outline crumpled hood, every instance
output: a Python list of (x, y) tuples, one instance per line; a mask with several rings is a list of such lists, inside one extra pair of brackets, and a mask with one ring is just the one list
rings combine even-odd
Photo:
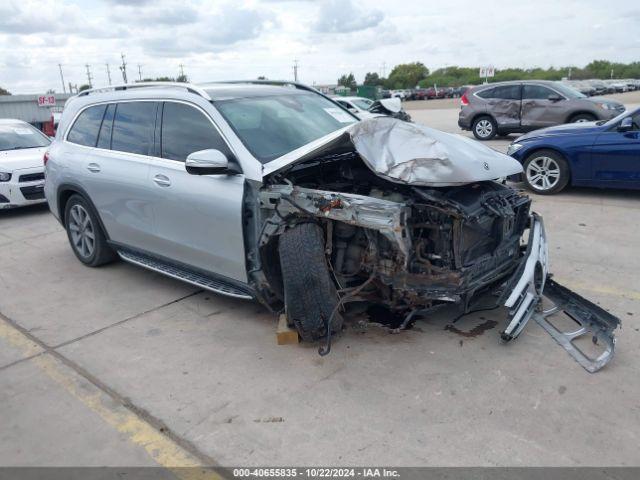
[(519, 173), (523, 170), (520, 163), (510, 157), (495, 151), (473, 140), (420, 125), (391, 118), (383, 117), (357, 123), (349, 129), (350, 138), (357, 151), (368, 166), (380, 176), (394, 182), (423, 186), (450, 186), (494, 179)]
[(378, 175), (392, 182), (433, 187), (459, 185), (482, 181), (491, 180), (523, 172), (521, 164), (511, 157), (495, 151), (474, 140), (459, 135), (449, 134), (435, 129), (385, 116), (364, 120), (332, 133), (264, 165), (263, 173), (267, 175), (308, 159), (327, 153), (333, 149), (342, 148), (351, 143), (368, 167)]

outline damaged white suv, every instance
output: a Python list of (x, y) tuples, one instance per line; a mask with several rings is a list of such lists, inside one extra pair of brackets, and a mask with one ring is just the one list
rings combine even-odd
[[(546, 241), (542, 219), (530, 210), (531, 199), (494, 179), (522, 172), (518, 162), (468, 139), (391, 118), (375, 118), (361, 122), (348, 111), (321, 93), (297, 83), (234, 82), (200, 85), (151, 83), (87, 90), (67, 102), (56, 137), (47, 154), (45, 193), (51, 210), (66, 228), (75, 255), (86, 265), (97, 266), (119, 258), (222, 294), (256, 299), (275, 312), (283, 309), (304, 340), (330, 342), (331, 334), (341, 330), (344, 309), (354, 302), (377, 304), (404, 318), (400, 329), (443, 305), (458, 304), (462, 313), (471, 311), (480, 297), (488, 293), (509, 310), (509, 321), (501, 335), (506, 342), (518, 336), (529, 319), (534, 318), (590, 372), (599, 369), (612, 357), (618, 319), (549, 279)], [(571, 345), (573, 338), (586, 333), (603, 346), (602, 354), (592, 359)], [(546, 317), (561, 309), (579, 324), (577, 332), (556, 331)], [(556, 310), (541, 311), (543, 294), (556, 304)]]

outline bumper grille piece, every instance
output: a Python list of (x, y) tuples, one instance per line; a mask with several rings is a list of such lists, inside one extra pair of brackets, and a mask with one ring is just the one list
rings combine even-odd
[(22, 187), (19, 189), (26, 200), (40, 200), (45, 198), (44, 193), (44, 189), (43, 185), (38, 185), (34, 186)]
[(0, 203), (9, 203), (9, 200), (4, 196), (0, 194)]
[(31, 182), (35, 181), (44, 180), (44, 173), (31, 173), (33, 174), (28, 174), (20, 175), (18, 181), (22, 183), (23, 182)]

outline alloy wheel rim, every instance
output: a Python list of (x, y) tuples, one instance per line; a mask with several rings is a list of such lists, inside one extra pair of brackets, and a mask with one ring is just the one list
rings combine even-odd
[(574, 123), (586, 123), (590, 121), (591, 120), (589, 120), (585, 118), (579, 118), (581, 119), (577, 119)]
[(552, 158), (545, 156), (535, 158), (528, 164), (526, 173), (529, 184), (536, 190), (545, 191), (552, 189), (557, 185), (560, 179), (560, 168), (557, 162)]
[(90, 217), (87, 211), (83, 206), (76, 204), (70, 209), (69, 228), (71, 235), (72, 244), (77, 253), (84, 258), (88, 258), (92, 256), (95, 249), (95, 230)]
[(480, 137), (487, 137), (492, 133), (493, 127), (490, 121), (486, 120), (481, 120), (477, 123), (476, 127), (476, 131)]

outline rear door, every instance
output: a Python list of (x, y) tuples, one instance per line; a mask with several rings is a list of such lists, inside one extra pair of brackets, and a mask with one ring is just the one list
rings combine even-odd
[(137, 101), (97, 105), (90, 107), (81, 113), (68, 135), (67, 141), (93, 147), (82, 156), (80, 172), (81, 182), (97, 210), (109, 237), (113, 241), (142, 249), (153, 236), (153, 227), (150, 191), (147, 181), (150, 158), (149, 154), (153, 143), (154, 126), (157, 102)]
[(640, 112), (633, 116), (633, 131), (621, 132), (614, 128), (598, 135), (592, 150), (592, 178), (594, 182), (604, 183), (612, 187), (618, 187), (640, 188)]
[(504, 130), (517, 130), (520, 125), (520, 113), (521, 87), (518, 83), (511, 85), (504, 85), (494, 87), (477, 92), (475, 95), (485, 100), (486, 111), (491, 114), (498, 124), (499, 129)]
[(159, 115), (159, 127), (157, 131), (160, 138), (150, 169), (149, 184), (153, 192), (156, 235), (153, 244), (154, 253), (196, 269), (213, 273), (246, 283), (245, 252), (242, 221), (242, 208), (244, 185), (244, 175), (191, 175), (185, 169), (185, 158), (192, 152), (208, 149), (219, 149), (229, 158), (233, 158), (233, 154), (211, 118), (200, 108), (192, 104), (166, 101)]
[[(566, 107), (566, 99), (556, 91), (541, 85), (529, 84), (524, 84), (522, 91), (522, 100), (521, 123), (525, 130), (529, 130), (551, 126), (565, 123), (567, 114)], [(549, 96), (558, 96), (563, 99), (556, 101), (549, 100)]]

